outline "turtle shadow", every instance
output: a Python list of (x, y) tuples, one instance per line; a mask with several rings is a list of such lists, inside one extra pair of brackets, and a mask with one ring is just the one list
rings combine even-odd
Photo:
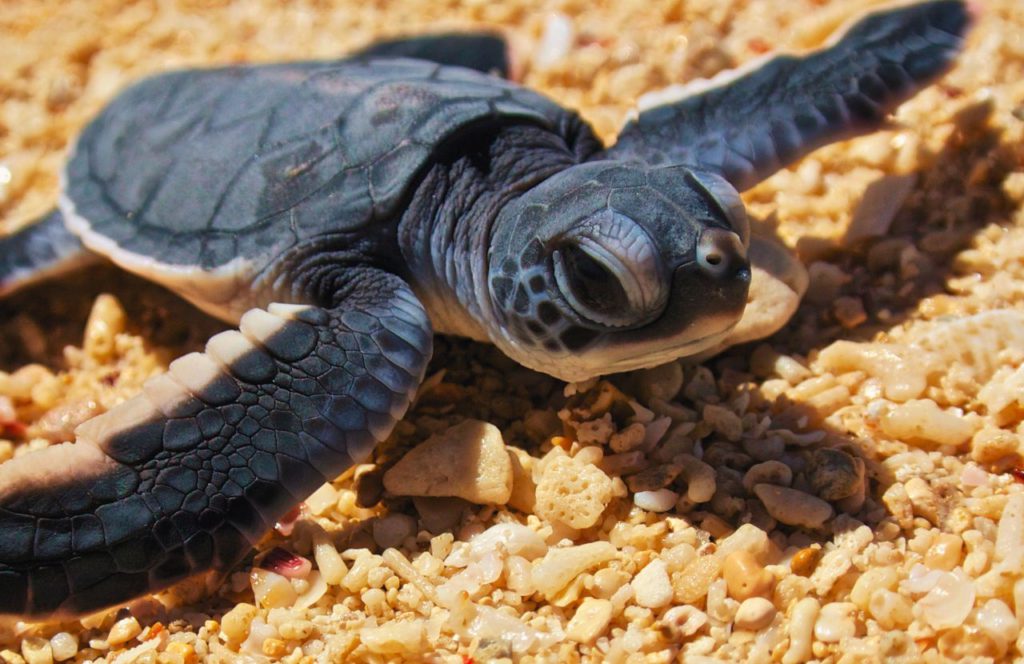
[[(812, 236), (799, 239), (796, 249), (805, 264), (824, 263), (826, 277), (834, 266), (849, 280), (823, 287), (812, 270), (810, 291), (788, 323), (776, 334), (764, 340), (782, 351), (806, 356), (840, 338), (857, 341), (870, 339), (911, 319), (924, 299), (949, 292), (949, 279), (960, 275), (954, 259), (989, 224), (1007, 225), (1016, 205), (1000, 187), (1005, 177), (1016, 169), (1021, 157), (1019, 147), (1000, 141), (1002, 132), (989, 121), (995, 110), (992, 100), (982, 100), (963, 108), (954, 119), (955, 129), (938, 153), (922, 158), (927, 167), (897, 179), (914, 183), (903, 192), (906, 196), (883, 234), (872, 234), (855, 219), (840, 242)], [(858, 300), (863, 310), (863, 320), (858, 311), (841, 310)], [(748, 352), (757, 343), (737, 347), (736, 352)]]
[(108, 293), (118, 298), (127, 315), (127, 331), (143, 336), (147, 345), (169, 349), (176, 354), (199, 350), (210, 336), (226, 328), (226, 324), (205, 314), (167, 289), (117, 268), (111, 264), (96, 264), (82, 269), (64, 277), (34, 285), (0, 301), (0, 370), (12, 371), (28, 363), (40, 363), (54, 368), (65, 366), (63, 350), (67, 345), (82, 346), (85, 326), (97, 295)]

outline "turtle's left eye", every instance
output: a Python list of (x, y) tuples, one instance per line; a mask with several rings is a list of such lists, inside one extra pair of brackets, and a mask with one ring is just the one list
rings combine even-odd
[(660, 263), (654, 246), (642, 231), (636, 229), (637, 236), (604, 237), (599, 240), (584, 236), (564, 241), (552, 254), (555, 281), (564, 298), (580, 317), (608, 327), (630, 327), (649, 322), (664, 306), (666, 287), (661, 276)]

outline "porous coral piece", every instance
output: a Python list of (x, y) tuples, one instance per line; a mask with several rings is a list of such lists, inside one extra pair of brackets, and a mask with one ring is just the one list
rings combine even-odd
[(559, 455), (545, 463), (542, 474), (536, 488), (535, 513), (546, 520), (553, 520), (578, 529), (591, 527), (597, 522), (612, 499), (613, 491), (612, 481), (604, 472), (592, 464), (583, 463), (572, 457)]

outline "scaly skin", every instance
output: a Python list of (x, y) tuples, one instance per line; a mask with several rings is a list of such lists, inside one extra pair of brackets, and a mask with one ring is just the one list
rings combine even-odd
[[(144, 82), (122, 94), (85, 130), (68, 168), (61, 216), (89, 249), (168, 287), (227, 321), (240, 322), (240, 331), (215, 336), (202, 353), (182, 357), (131, 400), (77, 428), (75, 442), (20, 456), (0, 468), (0, 613), (49, 618), (101, 609), (207, 569), (228, 570), (283, 513), (383, 441), (409, 405), (430, 357), (432, 328), (491, 340), (511, 358), (567, 380), (647, 366), (718, 346), (743, 312), (750, 276), (746, 219), (736, 191), (827, 142), (874, 130), (893, 107), (950, 66), (970, 18), (962, 2), (942, 0), (871, 15), (828, 49), (804, 58), (779, 57), (740, 77), (645, 112), (626, 126), (618, 144), (604, 151), (576, 115), (527, 90), (476, 72), (409, 60), (302, 63), (173, 73)], [(57, 269), (81, 250), (51, 219), (0, 243), (0, 292), (28, 283), (40, 270)], [(408, 46), (419, 55), (445, 61), (459, 52), (428, 38)], [(28, 247), (28, 263), (11, 255)]]

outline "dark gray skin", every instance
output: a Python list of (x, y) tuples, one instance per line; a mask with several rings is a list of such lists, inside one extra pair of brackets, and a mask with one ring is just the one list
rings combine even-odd
[[(582, 119), (539, 95), (474, 69), (508, 71), (502, 50), (484, 36), (415, 39), (374, 46), (375, 58), (173, 73), (147, 80), (123, 93), (84, 132), (68, 165), (61, 208), (36, 225), (0, 243), (0, 296), (99, 255), (170, 287), (199, 306), (240, 327), (212, 338), (205, 351), (181, 358), (133, 399), (77, 428), (75, 441), (19, 457), (0, 468), (0, 613), (40, 618), (83, 613), (123, 602), (205, 570), (229, 570), (290, 507), (367, 455), (405, 413), (425, 372), (434, 331), (493, 341), (515, 360), (560, 377), (577, 379), (692, 355), (719, 343), (743, 312), (749, 281), (747, 223), (737, 192), (820, 145), (878, 128), (890, 110), (948, 68), (970, 20), (962, 2), (942, 1), (871, 15), (828, 49), (804, 58), (779, 56), (726, 84), (644, 112), (625, 127), (616, 145), (605, 150)], [(471, 40), (489, 47), (460, 56)]]

